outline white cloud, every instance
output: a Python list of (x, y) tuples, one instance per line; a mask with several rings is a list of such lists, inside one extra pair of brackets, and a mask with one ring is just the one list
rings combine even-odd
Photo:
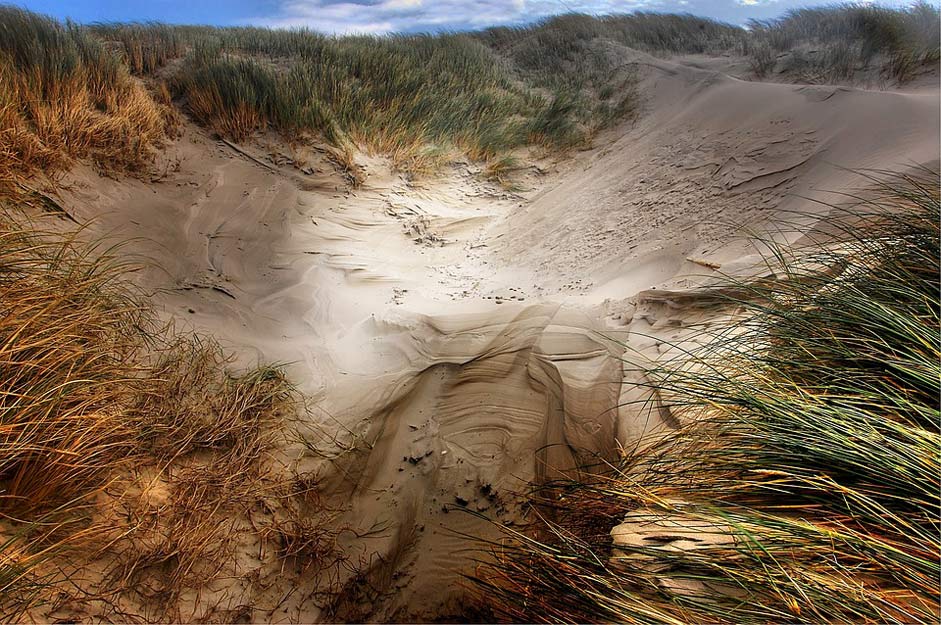
[[(277, 27), (305, 27), (329, 33), (358, 33), (379, 34), (395, 32), (437, 31), (451, 29), (477, 29), (495, 25), (528, 23), (552, 15), (568, 12), (582, 12), (592, 14), (626, 13), (638, 10), (669, 12), (687, 12), (728, 22), (743, 24), (750, 18), (765, 19), (779, 15), (789, 8), (825, 3), (829, 0), (278, 0), (277, 8), (272, 14), (256, 16), (245, 23)], [(889, 5), (901, 5), (911, 0), (880, 0)]]
[(423, 0), (386, 0), (380, 4), (384, 9), (395, 10), (419, 7), (423, 5)]
[(596, 13), (624, 12), (658, 4), (658, 0), (413, 0), (285, 0), (275, 15), (260, 16), (248, 22), (275, 27), (305, 27), (332, 33), (380, 33), (406, 31), (437, 30), (444, 28), (478, 28), (492, 25), (518, 23), (569, 11)]

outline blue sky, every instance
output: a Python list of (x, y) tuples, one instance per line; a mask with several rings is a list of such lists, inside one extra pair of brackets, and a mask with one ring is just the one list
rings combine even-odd
[[(307, 27), (326, 32), (341, 33), (356, 32), (379, 33), (475, 29), (497, 24), (521, 24), (551, 15), (571, 11), (601, 14), (646, 10), (662, 12), (686, 12), (741, 24), (752, 18), (767, 18), (779, 15), (790, 8), (824, 3), (829, 0), (657, 0), (145, 0), (12, 0), (16, 4), (35, 11), (80, 22), (107, 21), (142, 21), (155, 20), (173, 23), (191, 23), (221, 25), (256, 25), (276, 27)], [(908, 4), (903, 0), (887, 0), (884, 4), (894, 6)]]

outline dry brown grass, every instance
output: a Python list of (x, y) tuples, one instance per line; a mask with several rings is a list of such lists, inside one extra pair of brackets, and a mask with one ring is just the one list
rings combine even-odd
[(260, 566), (277, 568), (279, 560), (294, 562), (293, 570), (310, 572), (303, 559), (320, 562), (332, 547), (329, 531), (311, 522), (317, 512), (309, 494), (287, 486), (291, 479), (270, 460), (284, 417), (295, 411), (294, 392), (278, 369), (265, 366), (234, 374), (219, 346), (211, 340), (177, 335), (156, 324), (143, 302), (123, 281), (124, 268), (112, 255), (77, 244), (73, 238), (39, 231), (34, 223), (19, 223), (11, 215), (0, 222), (0, 614), (7, 621), (35, 609), (34, 600), (43, 600), (64, 615), (83, 614), (76, 606), (94, 606), (95, 613), (122, 620), (181, 620), (210, 599), (200, 599), (203, 588), (248, 574), (237, 567), (237, 548), (278, 535), (278, 546)]
[(259, 452), (267, 443), (265, 428), (276, 415), (276, 410), (291, 396), (291, 387), (280, 372), (273, 368), (259, 368), (240, 376), (225, 374), (228, 363), (219, 345), (209, 338), (180, 339), (161, 354), (154, 366), (150, 377), (143, 383), (134, 408), (155, 457), (171, 460), (199, 450), (224, 450), (232, 452), (232, 461), (242, 463), (255, 461)]
[(129, 403), (139, 367), (134, 358), (141, 347), (139, 328), (149, 324), (143, 309), (114, 283), (122, 267), (106, 255), (94, 257), (77, 249), (70, 241), (0, 223), (0, 413), (0, 511), (22, 512), (51, 507), (97, 485), (105, 474), (130, 451), (134, 439), (133, 424), (125, 418), (124, 409)]
[(25, 178), (38, 172), (51, 174), (64, 168), (74, 159), (90, 158), (102, 169), (127, 171), (141, 168), (151, 161), (154, 149), (167, 135), (176, 118), (169, 109), (156, 103), (142, 83), (131, 77), (126, 67), (84, 31), (11, 7), (0, 7), (0, 165), (0, 193), (13, 194)]
[(34, 576), (33, 570), (68, 545), (84, 541), (90, 499), (133, 454), (136, 428), (125, 415), (140, 368), (134, 357), (142, 347), (140, 328), (150, 325), (146, 313), (115, 281), (122, 268), (111, 258), (82, 251), (69, 239), (35, 231), (34, 225), (19, 226), (8, 218), (0, 220), (0, 514), (6, 520), (0, 527), (0, 614), (6, 617), (24, 609), (33, 591), (43, 588), (45, 578)]

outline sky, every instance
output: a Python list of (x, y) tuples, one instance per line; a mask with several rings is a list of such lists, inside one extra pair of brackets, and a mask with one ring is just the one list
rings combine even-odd
[[(526, 24), (551, 15), (574, 11), (592, 14), (628, 13), (636, 10), (689, 13), (709, 17), (736, 24), (744, 24), (750, 19), (764, 19), (777, 16), (791, 8), (826, 3), (830, 0), (435, 0), (19, 0), (12, 1), (20, 6), (62, 19), (69, 18), (82, 23), (101, 21), (159, 21), (173, 23), (224, 25), (250, 25), (287, 28), (304, 27), (331, 33), (434, 32), (448, 30), (470, 30), (496, 25)], [(909, 3), (905, 0), (883, 0), (880, 5), (903, 6)]]

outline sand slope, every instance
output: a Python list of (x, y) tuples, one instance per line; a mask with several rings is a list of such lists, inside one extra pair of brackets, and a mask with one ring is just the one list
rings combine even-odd
[(491, 525), (466, 509), (509, 523), (521, 519), (512, 492), (597, 455), (608, 458), (654, 429), (676, 425), (667, 411), (621, 403), (645, 397), (634, 364), (675, 354), (689, 320), (720, 313), (694, 292), (715, 265), (734, 273), (749, 268), (751, 248), (734, 238), (748, 229), (764, 230), (794, 210), (826, 211), (801, 196), (835, 199), (818, 192), (859, 186), (859, 178), (845, 168), (902, 168), (938, 159), (938, 95), (743, 82), (720, 74), (638, 54), (633, 61), (642, 75), (643, 112), (638, 120), (599, 137), (597, 147), (547, 172), (533, 169), (522, 176), (523, 192), (509, 192), (481, 180), (474, 165), (456, 164), (434, 180), (412, 183), (377, 158), (361, 157), (367, 183), (352, 191), (321, 151), (293, 152), (275, 142), (244, 148), (251, 158), (191, 126), (167, 153), (167, 174), (158, 181), (109, 180), (80, 169), (72, 172), (61, 199), (78, 221), (93, 220), (88, 235), (129, 242), (124, 249), (149, 264), (136, 278), (174, 321), (214, 335), (237, 352), (242, 362), (281, 361), (311, 401), (297, 432), (307, 441), (282, 450), (287, 470), (320, 474), (324, 499), (340, 510), (341, 546), (359, 569), (338, 579), (344, 590), (336, 599), (301, 605), (256, 619), (407, 620), (459, 610), (460, 572), (471, 565), (465, 534), (494, 535)]
[[(560, 291), (620, 295), (648, 287), (677, 274), (685, 257), (735, 258), (736, 250), (721, 251), (734, 235), (794, 210), (819, 211), (806, 197), (838, 202), (841, 198), (817, 191), (841, 191), (860, 186), (861, 178), (847, 169), (871, 168), (888, 169), (904, 168), (938, 159), (938, 94), (864, 91), (840, 87), (789, 85), (745, 82), (719, 74), (638, 55), (646, 76), (639, 89), (645, 109), (636, 126), (611, 132), (611, 142), (588, 156), (584, 163), (507, 220), (506, 231), (525, 232), (527, 236), (509, 237), (499, 252), (504, 262), (519, 258), (535, 271), (543, 285), (555, 285)], [(565, 288), (574, 280), (581, 280), (578, 289)]]

